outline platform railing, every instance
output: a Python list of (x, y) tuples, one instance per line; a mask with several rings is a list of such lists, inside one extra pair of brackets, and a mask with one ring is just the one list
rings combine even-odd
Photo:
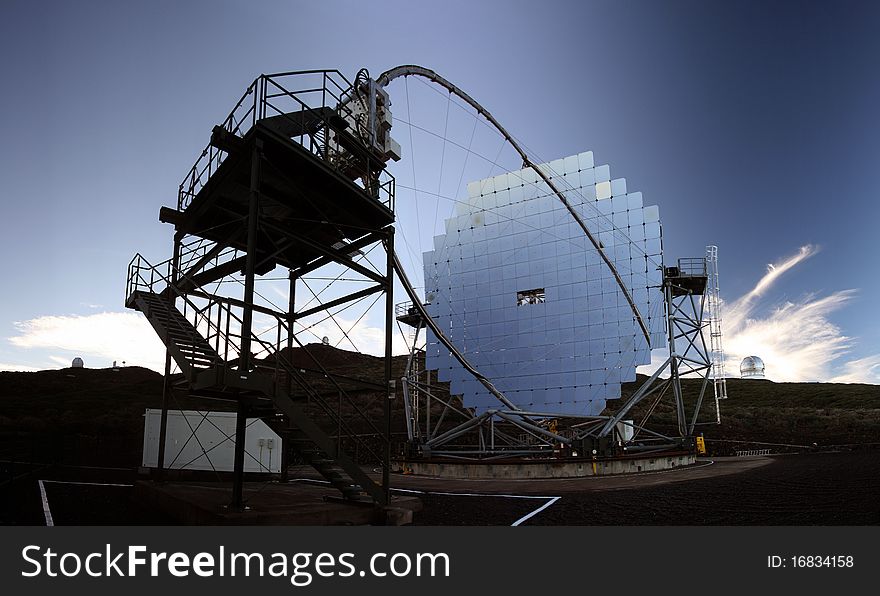
[[(156, 266), (151, 265), (139, 252), (130, 261), (128, 268), (125, 297), (127, 305), (133, 297), (136, 291), (141, 291), (149, 293), (156, 293), (155, 288), (159, 282), (165, 282), (168, 278), (168, 273), (170, 270), (171, 260), (166, 260)], [(162, 273), (163, 267), (167, 273)]]
[[(193, 355), (198, 347), (203, 346), (204, 339), (200, 327), (199, 317), (194, 317), (193, 321), (189, 321), (188, 311), (197, 312), (200, 308), (190, 300), (187, 296), (180, 293), (170, 282), (171, 260), (164, 261), (154, 266), (141, 255), (136, 253), (129, 265), (128, 278), (126, 289), (126, 304), (132, 308), (136, 292), (158, 296), (169, 301), (168, 309), (176, 309), (176, 298), (183, 298), (183, 318), (190, 322), (191, 326), (182, 325), (179, 320), (173, 316), (169, 316), (165, 322), (168, 329), (174, 327), (179, 335), (176, 342), (179, 347), (191, 346)], [(168, 288), (175, 290), (172, 296), (164, 295)], [(188, 365), (199, 368), (204, 366), (197, 366), (191, 359)]]
[[(305, 133), (290, 138), (316, 157), (326, 162), (388, 208), (393, 210), (394, 179), (384, 168), (384, 162), (373, 155), (365, 146), (355, 157), (356, 168), (352, 169), (352, 161), (344, 159), (339, 151), (331, 150), (331, 135), (347, 134), (343, 123), (358, 125), (352, 107), (356, 93), (353, 85), (338, 70), (310, 70), (259, 76), (252, 82), (228, 116), (220, 126), (229, 133), (242, 137), (261, 120), (270, 117), (288, 119)], [(227, 157), (228, 153), (209, 144), (203, 151), (179, 186), (178, 210), (184, 210), (205, 186)], [(356, 130), (348, 133), (356, 137), (360, 133)], [(304, 125), (312, 122), (311, 128)]]
[(407, 301), (395, 304), (395, 317), (400, 317), (409, 315), (414, 314), (417, 312), (412, 302)]
[(678, 261), (678, 268), (681, 275), (688, 276), (692, 276), (705, 277), (707, 274), (707, 266), (705, 258), (680, 258)]

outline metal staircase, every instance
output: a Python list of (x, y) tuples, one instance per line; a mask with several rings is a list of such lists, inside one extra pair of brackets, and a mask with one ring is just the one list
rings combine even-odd
[(181, 370), (189, 381), (194, 382), (199, 372), (222, 364), (222, 358), (189, 321), (174, 307), (167, 294), (158, 294), (141, 291), (136, 291), (127, 299), (127, 305), (143, 313), (168, 349)]
[(286, 415), (287, 423), (282, 423), (266, 419), (267, 423), (276, 431), (301, 458), (335, 488), (341, 492), (343, 499), (360, 502), (384, 502), (384, 492), (382, 487), (374, 482), (359, 465), (350, 459), (340, 448), (339, 443), (317, 426), (305, 412), (289, 396), (276, 399), (274, 403), (276, 408)]
[[(143, 313), (178, 365), (184, 377), (178, 388), (183, 388), (193, 395), (224, 399), (234, 399), (227, 391), (232, 387), (235, 399), (249, 399), (252, 414), (259, 416), (286, 441), (289, 448), (341, 493), (343, 499), (354, 502), (385, 504), (385, 492), (342, 447), (342, 439), (358, 441), (339, 410), (334, 410), (326, 400), (312, 388), (295, 367), (280, 357), (255, 362), (253, 369), (248, 372), (248, 383), (241, 383), (242, 375), (237, 374), (238, 353), (233, 351), (229, 360), (224, 360), (216, 348), (219, 344), (227, 345), (239, 336), (221, 330), (217, 323), (211, 321), (210, 310), (196, 305), (184, 294), (180, 292), (162, 270), (170, 268), (170, 260), (154, 267), (139, 254), (130, 262), (126, 306)], [(337, 431), (335, 437), (326, 432), (286, 389), (280, 379), (291, 379), (321, 411), (321, 418), (333, 424)], [(194, 313), (192, 322), (173, 304), (177, 298)], [(270, 352), (273, 346), (255, 335), (252, 340)], [(215, 346), (199, 331), (199, 327), (206, 329)], [(360, 444), (361, 450), (370, 451), (369, 445)], [(227, 317), (234, 316), (227, 308)]]

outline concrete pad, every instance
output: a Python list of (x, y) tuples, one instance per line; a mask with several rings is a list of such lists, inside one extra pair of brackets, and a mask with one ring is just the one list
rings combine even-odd
[(605, 476), (590, 476), (579, 478), (522, 478), (488, 479), (432, 477), (400, 474), (393, 474), (391, 481), (393, 488), (434, 492), (452, 492), (494, 494), (540, 495), (556, 495), (596, 491), (631, 489), (735, 474), (763, 466), (774, 460), (770, 457), (728, 458), (698, 458), (696, 464), (667, 470)]

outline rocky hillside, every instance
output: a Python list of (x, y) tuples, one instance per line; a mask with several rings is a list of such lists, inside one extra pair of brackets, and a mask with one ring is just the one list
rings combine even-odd
[[(163, 380), (160, 374), (136, 366), (113, 369), (68, 369), (33, 372), (0, 372), (0, 450), (8, 454), (37, 449), (83, 459), (76, 453), (89, 453), (104, 459), (110, 452), (122, 462), (139, 461), (145, 408), (160, 408)], [(725, 452), (752, 444), (775, 443), (777, 450), (786, 450), (785, 445), (828, 447), (834, 445), (880, 443), (880, 386), (855, 384), (775, 383), (764, 380), (731, 379), (728, 383), (729, 398), (721, 403), (722, 425), (715, 425), (714, 399), (708, 387), (699, 428), (716, 452)], [(383, 359), (315, 344), (285, 354), (329, 402), (338, 396), (337, 385), (329, 381), (310, 356), (314, 356), (327, 371), (339, 376), (338, 383), (373, 414), (381, 412), (381, 383), (384, 376)], [(654, 408), (653, 424), (660, 430), (672, 431), (673, 407), (670, 393)], [(177, 398), (172, 407), (199, 409), (229, 409), (228, 402)], [(395, 431), (404, 432), (401, 395), (392, 403)], [(693, 404), (701, 382), (687, 379), (683, 383), (686, 402)], [(395, 357), (393, 364), (393, 378), (401, 377), (407, 358)], [(623, 387), (624, 398), (637, 390), (644, 377)], [(650, 405), (647, 401), (633, 411), (632, 418), (639, 420)], [(611, 401), (606, 411), (612, 412), (621, 402)]]

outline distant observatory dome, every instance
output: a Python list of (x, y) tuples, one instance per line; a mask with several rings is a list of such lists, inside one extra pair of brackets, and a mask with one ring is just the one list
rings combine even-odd
[(72, 367), (75, 368), (83, 368), (84, 364), (83, 360), (79, 357), (75, 357), (72, 362)]
[(742, 360), (740, 367), (741, 378), (751, 378), (764, 379), (765, 367), (763, 360), (756, 356), (748, 356)]

